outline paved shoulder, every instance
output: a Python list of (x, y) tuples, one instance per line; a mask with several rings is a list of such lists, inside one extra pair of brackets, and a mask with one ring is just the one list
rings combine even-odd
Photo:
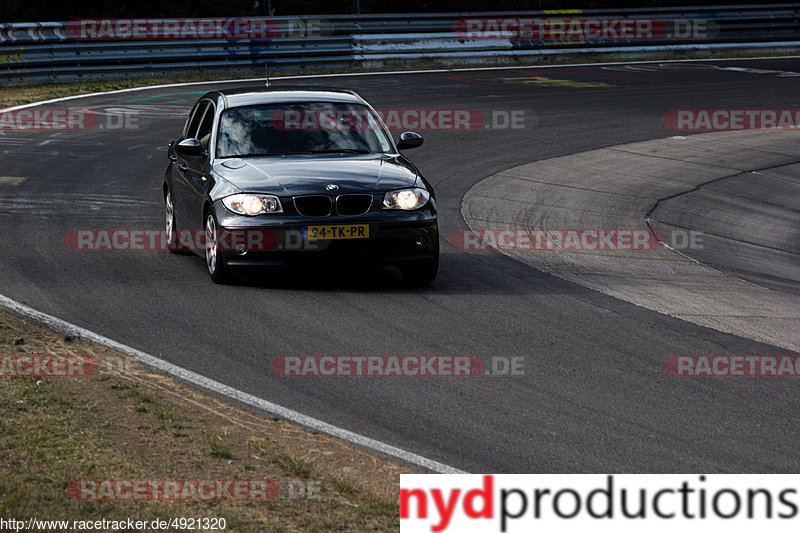
[[(793, 172), (799, 159), (796, 134), (782, 130), (703, 134), (628, 144), (545, 160), (509, 169), (479, 182), (469, 190), (462, 203), (462, 214), (481, 242), (486, 241), (483, 229), (514, 229), (496, 248), (538, 269), (632, 303), (694, 323), (800, 352), (800, 300), (792, 290), (779, 290), (775, 286), (794, 287), (800, 282), (800, 254), (795, 233), (800, 223), (800, 212), (790, 204), (799, 197), (800, 183)], [(624, 230), (632, 234), (620, 241), (593, 233), (587, 238), (580, 230)], [(527, 230), (539, 231), (544, 241), (536, 245), (534, 232), (528, 231), (520, 244), (518, 232)], [(664, 245), (658, 245), (653, 233), (642, 233), (652, 228), (662, 234)], [(757, 278), (779, 280), (767, 286), (750, 281)], [(749, 267), (755, 265), (770, 271), (759, 277)], [(576, 230), (572, 247), (568, 230)], [(647, 240), (637, 246), (636, 235)]]

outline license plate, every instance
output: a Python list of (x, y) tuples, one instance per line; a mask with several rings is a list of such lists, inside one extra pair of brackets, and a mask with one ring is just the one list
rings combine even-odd
[(355, 224), (351, 225), (333, 225), (311, 226), (303, 227), (303, 236), (306, 240), (327, 239), (358, 239), (369, 238), (369, 224)]

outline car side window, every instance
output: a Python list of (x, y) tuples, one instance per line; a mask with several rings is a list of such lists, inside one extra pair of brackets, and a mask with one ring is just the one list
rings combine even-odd
[(198, 130), (196, 136), (200, 141), (204, 149), (208, 150), (213, 126), (213, 121), (215, 113), (215, 107), (213, 104), (209, 103), (202, 119)]
[(209, 105), (208, 101), (202, 101), (196, 105), (192, 114), (185, 132), (185, 138), (195, 138), (201, 122)]
[(186, 138), (190, 125), (194, 117), (199, 106), (197, 103), (190, 111), (188, 116), (185, 122), (182, 132), (183, 137)]

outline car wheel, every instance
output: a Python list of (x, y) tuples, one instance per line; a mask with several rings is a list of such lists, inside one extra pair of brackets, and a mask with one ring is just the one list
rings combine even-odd
[(189, 253), (187, 249), (179, 243), (179, 233), (177, 229), (174, 205), (172, 200), (171, 191), (167, 190), (165, 197), (165, 226), (167, 242), (167, 247), (170, 252), (178, 254), (182, 254)]
[(218, 283), (225, 283), (229, 278), (229, 273), (220, 249), (218, 236), (218, 230), (215, 218), (213, 213), (209, 213), (206, 218), (205, 229), (206, 233), (205, 238), (206, 241), (205, 252), (206, 265), (210, 276), (213, 282)]
[(401, 272), (405, 281), (414, 285), (428, 285), (433, 282), (437, 275), (439, 263), (439, 245), (437, 240), (433, 258), (410, 262), (400, 267)]

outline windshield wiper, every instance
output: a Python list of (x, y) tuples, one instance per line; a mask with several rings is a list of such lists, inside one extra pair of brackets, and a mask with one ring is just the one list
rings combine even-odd
[(358, 149), (350, 149), (344, 148), (342, 149), (312, 150), (306, 151), (271, 152), (221, 156), (224, 157), (231, 157), (246, 158), (255, 157), (278, 156), (303, 155), (333, 153), (343, 153), (366, 154), (373, 153), (368, 150)]
[(243, 154), (232, 156), (223, 156), (226, 157), (234, 157), (243, 158), (260, 157), (275, 156), (298, 155), (307, 155), (311, 153), (307, 151), (299, 151), (297, 152), (273, 152), (257, 153)]
[(320, 154), (323, 153), (346, 153), (363, 154), (367, 154), (371, 153), (369, 150), (344, 148), (337, 149), (315, 150), (311, 150), (310, 153)]

